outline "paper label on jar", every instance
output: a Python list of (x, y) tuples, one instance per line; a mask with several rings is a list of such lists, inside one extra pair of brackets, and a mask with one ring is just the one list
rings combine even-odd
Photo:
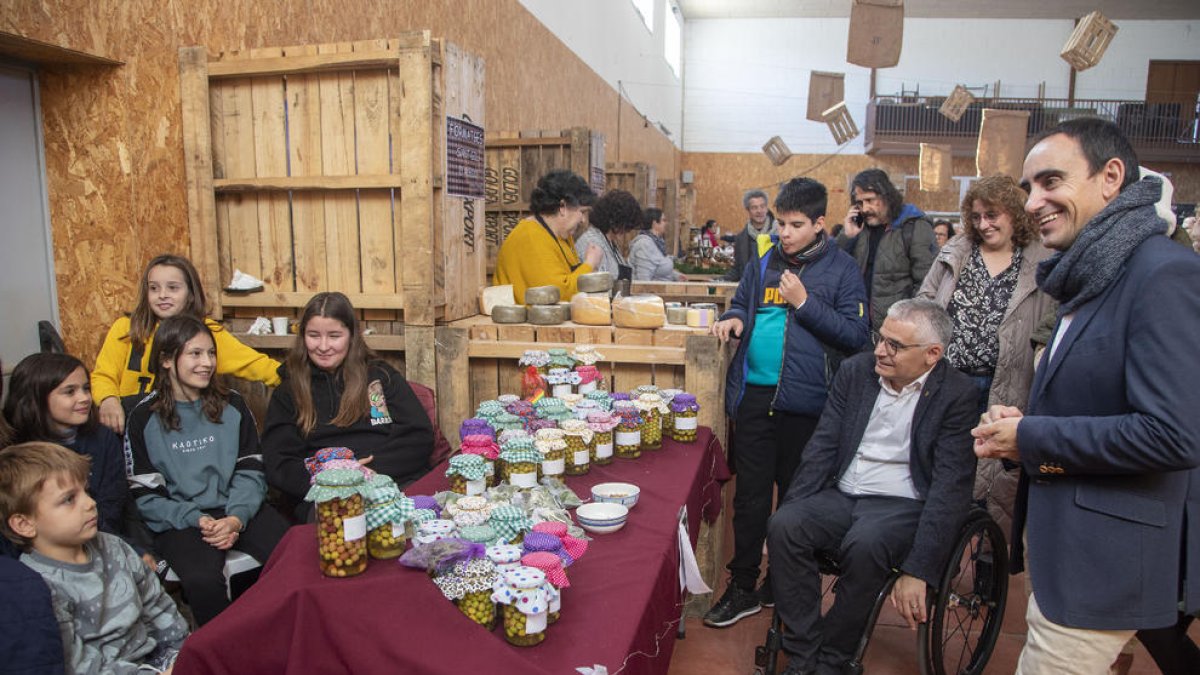
[(541, 633), (545, 631), (547, 624), (548, 612), (542, 612), (535, 614), (529, 614), (525, 615), (526, 620), (525, 631), (525, 635), (533, 635)]
[(597, 389), (597, 383), (598, 382), (594, 381), (586, 383), (581, 383), (578, 387), (578, 394), (586, 394)]
[(698, 417), (677, 417), (675, 419), (675, 428), (678, 430), (693, 430), (697, 429)]
[(406, 536), (406, 529), (404, 524), (396, 523), (392, 523), (392, 536), (397, 539), (402, 538)]
[(598, 459), (608, 458), (613, 455), (613, 443), (607, 443), (605, 444), (596, 444), (596, 455)]
[(561, 594), (557, 594), (549, 599), (548, 610), (550, 613), (557, 612), (561, 610)]
[(466, 482), (466, 496), (482, 495), (486, 489), (486, 478), (482, 478), (477, 480), (470, 480)]
[(640, 445), (641, 441), (641, 435), (640, 431), (619, 431), (615, 432), (615, 439), (616, 445), (621, 445), (625, 446), (634, 445)]
[(564, 394), (568, 394), (572, 393), (572, 386), (569, 384), (557, 384), (552, 386), (552, 396), (556, 398), (561, 398)]
[(536, 472), (530, 472), (528, 473), (510, 473), (510, 483), (515, 486), (523, 488), (532, 488), (537, 486), (537, 476)]
[(365, 514), (343, 519), (344, 539), (347, 542), (354, 541), (365, 537), (367, 531)]
[(485, 463), (485, 477), (493, 477), (495, 474), (495, 465), (493, 461), (489, 461)]
[(589, 451), (585, 449), (585, 450), (574, 452), (574, 464), (577, 466), (581, 466), (589, 464), (590, 459), (590, 455)]
[(562, 475), (565, 471), (565, 459), (558, 459), (554, 460), (544, 460), (542, 463), (542, 474), (549, 476)]

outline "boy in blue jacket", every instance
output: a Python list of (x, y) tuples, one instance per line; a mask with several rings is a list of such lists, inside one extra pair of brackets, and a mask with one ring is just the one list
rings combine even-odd
[(824, 230), (827, 192), (822, 184), (810, 178), (794, 178), (784, 185), (774, 203), (778, 226), (777, 235), (759, 237), (758, 255), (745, 266), (731, 307), (711, 329), (721, 340), (740, 339), (726, 379), (726, 413), (735, 420), (734, 436), (736, 485), (733, 506), (734, 555), (728, 566), (732, 577), (726, 592), (704, 617), (705, 625), (725, 628), (773, 603), (768, 582), (755, 592), (774, 488), (785, 494), (823, 407), (833, 372), (842, 355), (853, 354), (868, 342), (869, 325), (864, 313), (867, 294), (855, 260), (837, 246)]

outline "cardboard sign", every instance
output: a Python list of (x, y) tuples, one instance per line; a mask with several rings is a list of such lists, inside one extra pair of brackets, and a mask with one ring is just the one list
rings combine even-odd
[(845, 100), (844, 89), (845, 73), (811, 71), (808, 95), (808, 105), (806, 119), (812, 121), (823, 121), (822, 115), (824, 111)]
[(447, 195), (472, 199), (483, 199), (485, 195), (485, 173), (484, 128), (455, 117), (447, 117), (446, 132), (446, 166), (447, 174), (446, 187)]
[(1000, 174), (1020, 179), (1023, 166), (1030, 111), (1014, 110), (990, 109), (984, 108), (976, 153), (977, 169), (977, 176), (982, 177)]
[(902, 46), (904, 13), (903, 5), (889, 6), (867, 3), (862, 0), (856, 0), (851, 10), (847, 55), (847, 61), (853, 64), (870, 68), (885, 68), (895, 66), (898, 62)]
[(939, 113), (954, 122), (958, 122), (972, 102), (976, 100), (974, 95), (962, 85), (956, 85), (956, 87), (939, 108)]
[(920, 190), (927, 192), (933, 192), (947, 190), (953, 187), (954, 183), (952, 177), (952, 150), (950, 145), (921, 143), (919, 166)]

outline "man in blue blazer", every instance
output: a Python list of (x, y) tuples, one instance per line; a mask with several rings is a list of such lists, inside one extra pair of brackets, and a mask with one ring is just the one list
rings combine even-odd
[[(1190, 610), (1200, 605), (1200, 514), (1184, 519), (1189, 484), (1200, 461), (1200, 419), (1185, 402), (1194, 400), (1200, 369), (1191, 345), (1200, 323), (1200, 259), (1163, 236), (1168, 226), (1154, 212), (1163, 184), (1155, 177), (1138, 180), (1138, 162), (1129, 143), (1115, 125), (1095, 118), (1069, 121), (1041, 135), (1025, 159), (1022, 180), (1030, 195), (1025, 208), (1039, 228), (1043, 243), (1058, 252), (1039, 266), (1039, 286), (1060, 303), (1055, 333), (1036, 373), (1027, 410), (995, 406), (974, 433), (977, 455), (1018, 461), (1022, 469), (1012, 536), (1014, 569), (1021, 569), (1023, 551), (1033, 591), (1027, 612), (1028, 636), (1017, 673), (1104, 673), (1134, 631), (1174, 625), (1181, 597)], [(1191, 581), (1183, 598), (1184, 579)]]
[[(977, 392), (971, 378), (946, 363), (942, 356), (953, 329), (951, 319), (939, 305), (926, 299), (906, 299), (892, 305), (877, 335), (874, 354), (861, 353), (845, 361), (837, 374), (815, 432), (806, 448), (787, 495), (767, 528), (776, 609), (786, 627), (782, 646), (789, 655), (788, 673), (842, 673), (867, 625), (872, 605), (894, 568), (902, 572), (892, 591), (892, 603), (912, 627), (926, 620), (925, 587), (939, 581), (962, 519), (969, 509), (976, 463), (969, 434), (977, 419)], [(843, 570), (833, 605), (822, 619), (818, 553), (833, 554)]]

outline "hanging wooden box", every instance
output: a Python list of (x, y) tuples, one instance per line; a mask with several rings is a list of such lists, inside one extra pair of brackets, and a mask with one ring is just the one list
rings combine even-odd
[(920, 148), (919, 173), (921, 191), (932, 192), (947, 190), (953, 187), (952, 170), (952, 150), (950, 145), (921, 143)]
[(779, 166), (785, 163), (793, 155), (780, 136), (773, 136), (767, 143), (762, 146), (762, 149), (774, 166)]
[[(203, 46), (180, 49), (181, 99), (192, 257), (208, 287), (215, 317), (231, 306), (258, 313), (302, 307), (315, 292), (332, 289), (346, 293), (355, 307), (376, 313), (369, 318), (395, 318), (400, 310), (407, 325), (432, 326), (437, 318), (454, 319), (475, 314), (477, 289), (485, 282), (484, 199), (447, 196), (448, 166), (446, 155), (448, 117), (484, 125), (484, 61), (422, 31), (392, 39), (263, 49), (209, 56)], [(266, 291), (247, 295), (219, 290), (237, 269), (264, 280)]]
[(606, 177), (606, 190), (623, 190), (632, 194), (643, 208), (658, 207), (657, 194), (658, 183), (655, 166), (644, 162), (611, 162), (607, 164)]
[(902, 3), (885, 0), (855, 0), (851, 9), (846, 61), (850, 63), (869, 68), (886, 68), (895, 66), (899, 60), (903, 39), (904, 8)]
[(826, 110), (845, 100), (844, 89), (845, 73), (811, 71), (810, 76), (806, 119), (812, 121), (823, 121), (822, 113)]
[(844, 102), (843, 102), (823, 112), (822, 119), (827, 125), (836, 143), (841, 145), (851, 140), (859, 135), (859, 131)]
[(488, 133), (486, 141), (486, 213), (485, 236), (488, 252), (488, 265), (493, 268), (500, 245), (520, 220), (530, 216), (528, 199), (538, 180), (553, 169), (568, 169), (584, 178), (598, 194), (603, 192), (606, 184), (604, 134), (584, 127), (573, 127), (568, 129)]
[(939, 113), (954, 122), (958, 122), (970, 105), (976, 100), (973, 94), (961, 85), (957, 85), (939, 108)]
[(1000, 174), (1020, 178), (1025, 155), (1025, 150), (1030, 112), (1018, 110), (984, 109), (976, 153), (977, 169), (977, 176), (984, 177)]
[(1068, 39), (1060, 54), (1076, 71), (1083, 71), (1098, 64), (1119, 28), (1098, 11), (1094, 11), (1081, 19)]

